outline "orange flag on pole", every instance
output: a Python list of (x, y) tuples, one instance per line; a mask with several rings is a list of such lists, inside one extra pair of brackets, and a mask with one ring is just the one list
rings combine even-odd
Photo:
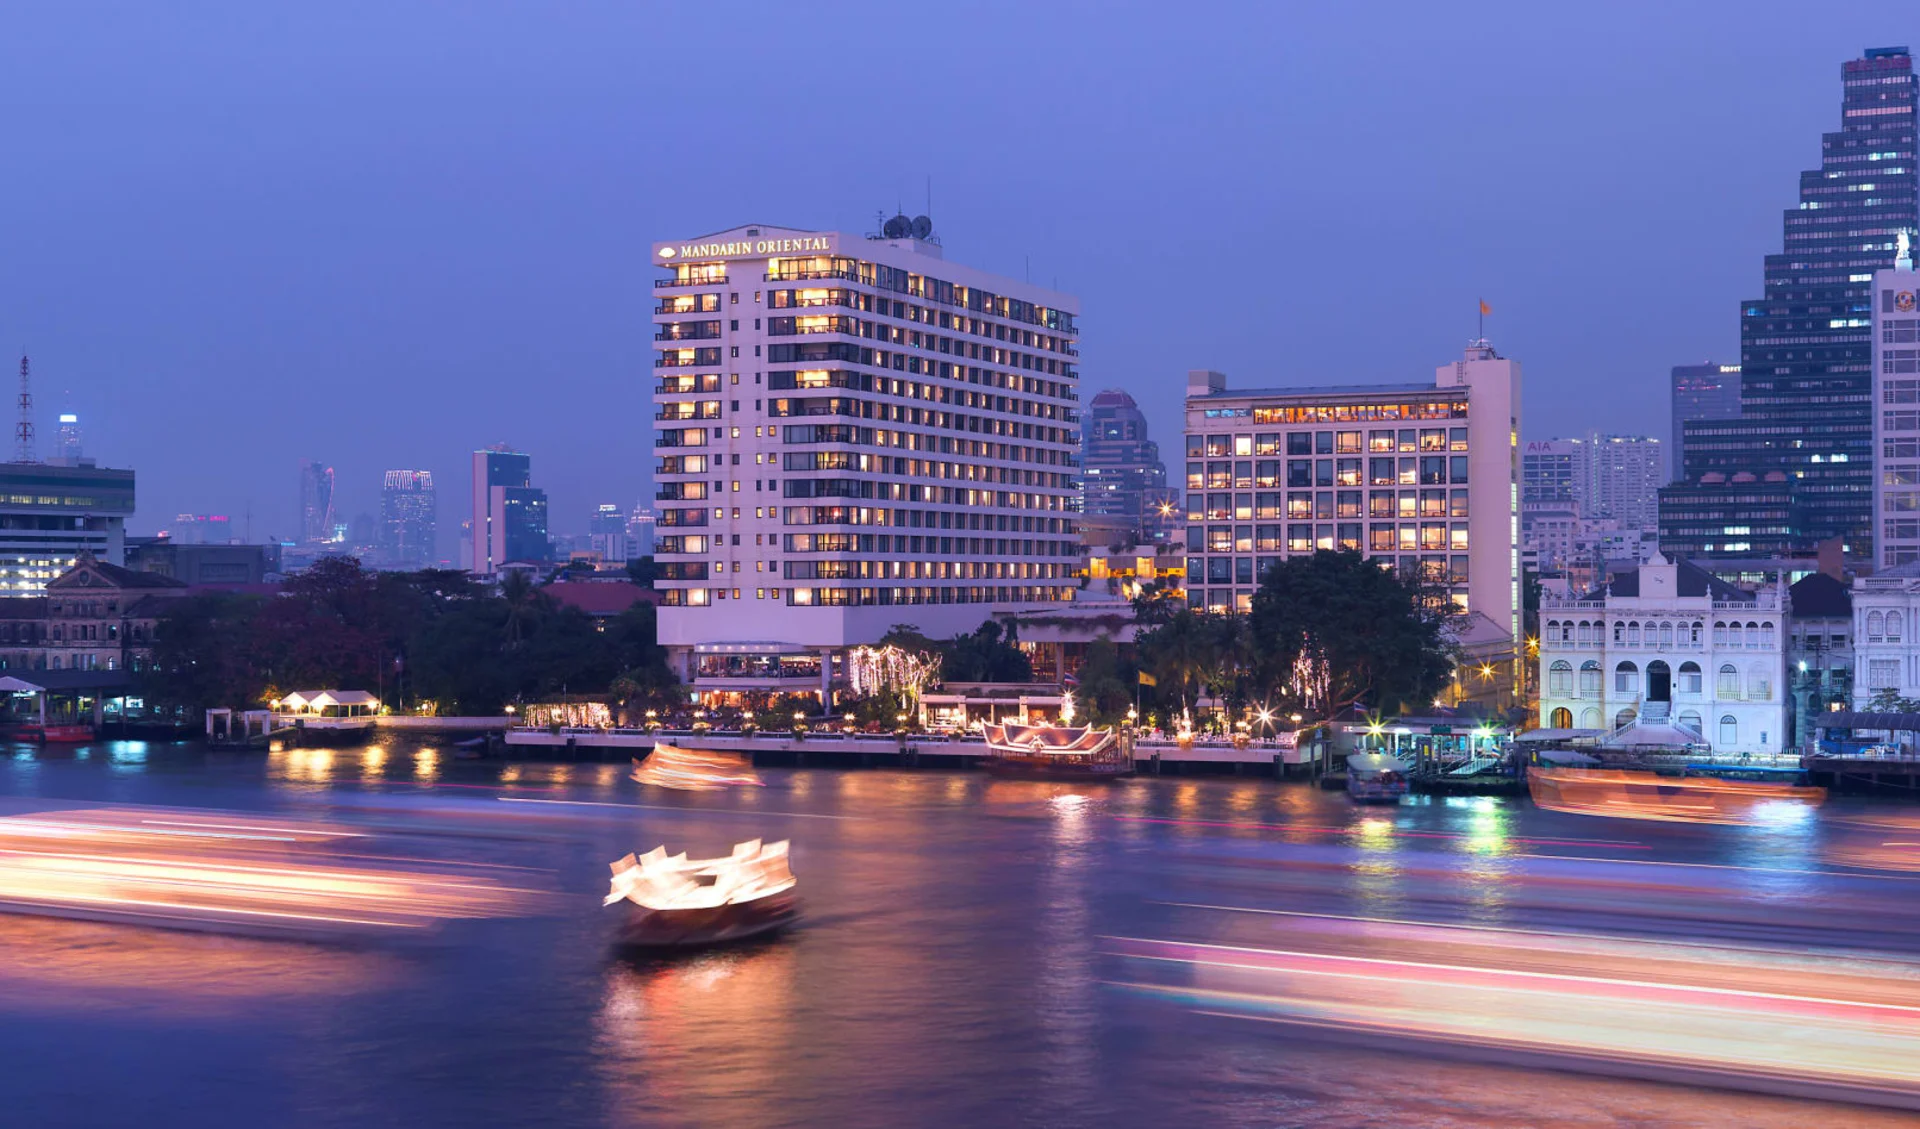
[(1491, 314), (1491, 307), (1483, 298), (1479, 303), (1480, 315), (1485, 316)]

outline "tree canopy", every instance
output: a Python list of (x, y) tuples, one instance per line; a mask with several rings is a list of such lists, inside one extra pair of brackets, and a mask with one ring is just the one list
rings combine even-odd
[(1279, 706), (1323, 721), (1358, 703), (1386, 716), (1428, 704), (1447, 684), (1452, 662), (1443, 630), (1454, 609), (1444, 591), (1386, 569), (1353, 551), (1322, 551), (1285, 559), (1269, 568), (1253, 598), (1247, 626), (1258, 679)]
[(508, 702), (568, 693), (602, 693), (619, 685), (638, 697), (670, 697), (674, 683), (656, 639), (654, 608), (643, 601), (600, 626), (578, 610), (557, 605), (525, 575), (509, 574), (497, 596), (476, 585), (465, 573), (441, 570), (404, 573), (367, 571), (351, 558), (327, 558), (290, 579), (278, 597), (208, 594), (176, 600), (158, 622), (152, 668), (143, 674), (148, 695), (162, 702), (197, 708), (216, 706), (250, 707), (295, 689), (364, 689), (403, 709), (430, 699), (445, 713), (497, 714)]

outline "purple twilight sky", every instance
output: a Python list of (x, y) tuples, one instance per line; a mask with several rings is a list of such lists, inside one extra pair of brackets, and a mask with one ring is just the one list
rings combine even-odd
[(751, 222), (864, 231), (877, 209), (931, 210), (951, 258), (1079, 294), (1086, 392), (1119, 385), (1141, 400), (1173, 455), (1185, 369), (1221, 368), (1240, 386), (1425, 379), (1473, 333), (1476, 298), (1491, 302), (1488, 336), (1525, 366), (1529, 438), (1596, 428), (1666, 435), (1666, 372), (1673, 363), (1737, 358), (1737, 304), (1755, 293), (1801, 169), (1818, 165), (1820, 132), (1837, 128), (1840, 64), (1866, 47), (1920, 41), (1887, 7), (1792, 4), (1080, 4), (180, 3), (10, 5), (0, 16), (0, 100), (9, 110), (0, 231), (0, 341), (33, 356), (43, 449), (62, 405), (82, 413), (89, 455), (139, 471), (139, 532), (186, 511), (249, 515), (255, 539), (293, 529), (298, 459), (317, 456), (337, 466), (342, 517), (375, 510), (380, 470), (424, 466), (441, 482), (441, 553), (453, 553), (473, 447), (505, 440), (530, 453), (558, 533), (580, 532), (595, 502), (635, 503), (650, 488), (649, 243)]

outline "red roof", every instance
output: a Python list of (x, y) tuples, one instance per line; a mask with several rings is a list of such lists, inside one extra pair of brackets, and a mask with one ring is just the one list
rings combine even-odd
[(600, 583), (572, 581), (553, 583), (542, 589), (561, 605), (576, 608), (593, 617), (605, 617), (618, 616), (640, 601), (657, 602), (658, 596), (653, 590), (627, 582)]

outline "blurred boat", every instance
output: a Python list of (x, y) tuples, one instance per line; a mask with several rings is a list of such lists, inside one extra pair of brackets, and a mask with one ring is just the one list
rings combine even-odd
[(999, 775), (1040, 778), (1091, 779), (1110, 778), (1131, 773), (1134, 767), (1131, 752), (1111, 728), (1042, 726), (987, 723), (982, 727), (990, 755), (985, 763), (988, 770)]
[(1669, 777), (1646, 771), (1536, 767), (1529, 768), (1528, 785), (1535, 806), (1562, 812), (1661, 821), (1716, 823), (1749, 823), (1761, 817), (1763, 807), (1781, 803), (1816, 805), (1825, 799), (1826, 789), (1788, 784), (1703, 777)]
[(1375, 753), (1356, 753), (1347, 756), (1347, 790), (1350, 800), (1357, 803), (1396, 803), (1409, 792), (1408, 765), (1390, 755)]
[(739, 786), (764, 786), (764, 782), (752, 769), (748, 760), (740, 756), (683, 749), (665, 742), (656, 744), (645, 760), (634, 760), (632, 779), (639, 783), (680, 790), (710, 791)]
[(612, 884), (604, 905), (624, 905), (630, 915), (618, 932), (621, 945), (649, 948), (683, 948), (727, 943), (771, 933), (797, 921), (799, 906), (785, 840), (769, 844), (753, 840), (736, 845), (728, 857), (700, 860), (690, 859), (683, 853), (671, 856), (660, 846), (638, 857), (629, 854), (611, 864)]

